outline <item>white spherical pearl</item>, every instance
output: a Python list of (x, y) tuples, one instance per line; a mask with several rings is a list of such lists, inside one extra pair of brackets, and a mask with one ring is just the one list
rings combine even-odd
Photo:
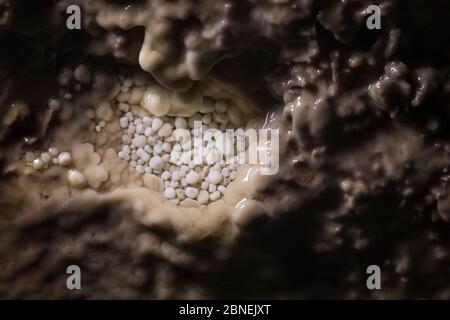
[(142, 120), (143, 124), (145, 124), (147, 126), (151, 126), (152, 124), (152, 118), (148, 116), (144, 116)]
[(145, 136), (141, 135), (136, 135), (132, 142), (136, 147), (141, 148), (145, 146), (147, 142), (147, 138)]
[(176, 128), (186, 129), (188, 124), (187, 125), (187, 120), (183, 118), (180, 117), (176, 117), (174, 123)]
[(167, 93), (164, 89), (156, 87), (150, 87), (145, 93), (141, 101), (141, 106), (148, 111), (157, 117), (162, 116), (168, 112), (170, 108), (170, 104), (168, 102), (168, 98)]
[(34, 160), (33, 159), (32, 166), (35, 170), (41, 170), (43, 168), (44, 164), (44, 162), (40, 159), (39, 158)]
[(171, 135), (173, 131), (172, 125), (168, 123), (165, 123), (159, 130), (157, 134), (158, 134), (159, 137), (167, 137)]
[(188, 198), (195, 199), (198, 195), (199, 192), (197, 188), (189, 187), (188, 186), (185, 190), (185, 194)]

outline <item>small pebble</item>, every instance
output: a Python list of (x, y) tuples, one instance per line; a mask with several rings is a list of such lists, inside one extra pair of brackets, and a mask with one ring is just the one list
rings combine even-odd
[(79, 81), (85, 84), (89, 83), (90, 82), (92, 77), (91, 74), (91, 73), (88, 68), (84, 65), (80, 65), (75, 69), (74, 74), (75, 78)]
[(186, 176), (186, 180), (189, 184), (193, 185), (197, 183), (199, 181), (200, 177), (198, 173), (194, 171), (190, 171)]
[(152, 128), (155, 132), (159, 130), (162, 126), (163, 125), (163, 121), (159, 118), (154, 118), (152, 122)]
[(189, 187), (188, 186), (185, 190), (185, 194), (188, 198), (195, 199), (198, 195), (199, 192), (197, 188)]
[(48, 151), (53, 157), (57, 156), (59, 153), (58, 149), (55, 147), (50, 147)]
[(32, 166), (35, 170), (41, 170), (43, 168), (44, 164), (44, 162), (40, 159), (39, 158), (34, 160), (33, 159)]
[(51, 161), (53, 157), (52, 156), (49, 152), (43, 152), (40, 157), (41, 159), (44, 163), (45, 164), (49, 164)]
[(211, 171), (210, 171), (207, 178), (209, 183), (214, 184), (218, 184), (222, 181), (222, 177), (223, 178), (221, 173), (217, 171), (213, 170)]
[(159, 170), (163, 168), (165, 163), (164, 162), (159, 156), (155, 156), (150, 159), (150, 167), (155, 170)]
[(58, 157), (58, 164), (62, 166), (69, 166), (72, 162), (72, 157), (70, 153), (68, 152), (62, 152)]
[(165, 189), (164, 194), (166, 198), (170, 199), (174, 199), (176, 197), (176, 193), (174, 188), (173, 187), (169, 187)]
[(216, 191), (211, 194), (210, 195), (210, 200), (214, 202), (215, 201), (219, 200), (221, 196), (220, 192)]
[(86, 183), (86, 179), (85, 177), (80, 171), (76, 170), (69, 170), (67, 177), (69, 182), (72, 186), (80, 188), (84, 186)]
[(187, 127), (187, 120), (185, 118), (177, 117), (174, 122), (176, 128), (186, 129)]
[(210, 195), (209, 195), (208, 191), (204, 190), (201, 190), (198, 195), (196, 200), (202, 204), (206, 204), (209, 200)]

